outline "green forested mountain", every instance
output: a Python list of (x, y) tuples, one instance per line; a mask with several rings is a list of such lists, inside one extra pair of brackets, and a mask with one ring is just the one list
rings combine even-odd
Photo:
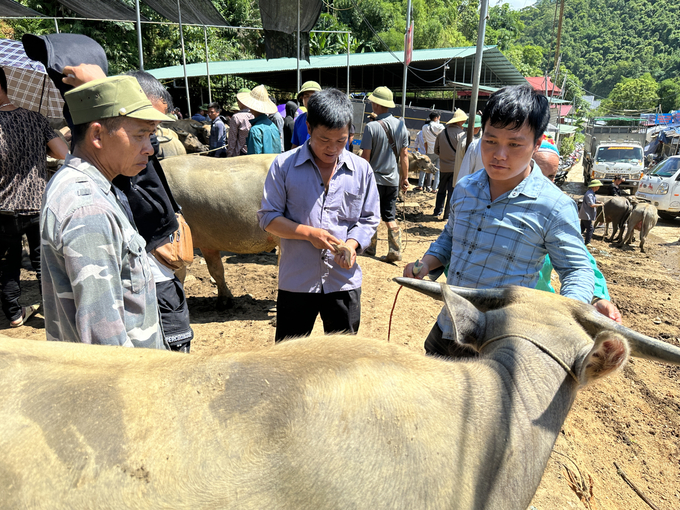
[[(556, 82), (560, 86), (567, 75), (566, 100), (589, 91), (606, 98), (619, 83), (611, 108), (638, 108), (656, 102), (666, 111), (680, 107), (680, 0), (566, 0), (561, 47), (562, 63)], [(538, 0), (534, 6), (517, 11), (504, 4), (490, 7), (485, 44), (496, 44), (525, 76), (543, 75), (548, 69), (554, 77), (553, 63), (557, 28), (556, 15), (557, 0)], [(407, 0), (324, 0), (322, 14), (315, 28), (319, 30), (351, 30), (353, 52), (385, 51), (386, 47), (397, 52), (402, 51), (406, 16)], [(480, 0), (412, 0), (415, 27), (414, 44), (415, 49), (474, 45), (476, 41)], [(111, 72), (118, 73), (137, 67), (136, 35), (134, 23), (111, 23), (79, 20), (60, 22), (61, 30), (89, 35), (102, 43), (108, 54)], [(260, 58), (264, 56), (263, 33), (251, 30), (209, 29), (211, 60), (229, 60), (243, 58)], [(161, 24), (143, 26), (144, 57), (147, 68), (180, 64), (179, 32), (176, 26)], [(261, 27), (258, 0), (211, 0), (232, 26)], [(5, 37), (20, 38), (23, 33), (49, 33), (55, 30), (51, 20), (0, 21), (0, 33)], [(344, 34), (311, 34), (311, 51), (313, 55), (345, 53), (346, 41)], [(199, 62), (205, 58), (203, 29), (186, 26), (185, 33), (188, 63)], [(55, 0), (17, 0), (22, 4), (52, 16), (75, 16), (72, 12)], [(142, 2), (142, 14), (153, 20), (163, 20)], [(650, 97), (641, 102), (634, 99), (640, 85)], [(120, 0), (132, 6), (135, 0)]]
[[(680, 0), (566, 0), (561, 45), (562, 61), (568, 69), (580, 79), (585, 89), (606, 97), (618, 82), (625, 78), (638, 78), (649, 72), (656, 81), (680, 77)], [(545, 56), (553, 61), (555, 44), (553, 34), (553, 23), (555, 16), (556, 0), (540, 0), (532, 7), (523, 9), (519, 15), (525, 27), (518, 43), (538, 45), (546, 49)]]

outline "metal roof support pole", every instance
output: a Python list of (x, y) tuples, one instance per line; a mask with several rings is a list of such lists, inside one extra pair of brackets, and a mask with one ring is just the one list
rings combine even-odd
[(347, 94), (349, 97), (350, 91), (350, 53), (351, 33), (347, 31)]
[(186, 65), (186, 57), (184, 40), (183, 33), (183, 28), (181, 15), (181, 11), (180, 0), (177, 0), (178, 16), (180, 35), (181, 48), (182, 52), (184, 77), (188, 112), (188, 117), (190, 118), (192, 114), (191, 110), (190, 97)]
[[(457, 88), (454, 84), (453, 93), (452, 108), (451, 112), (455, 112), (456, 107), (455, 105), (457, 93)], [(457, 77), (457, 70), (458, 58), (456, 58), (454, 64), (454, 74), (453, 81), (459, 81)]]
[(54, 18), (55, 28), (57, 34), (60, 33), (59, 27), (58, 24), (57, 18)]
[(297, 91), (301, 91), (301, 82), (300, 59), (300, 53), (301, 49), (300, 36), (300, 0), (298, 0), (297, 5), (297, 52), (296, 56), (297, 62)]
[[(402, 119), (405, 119), (406, 98), (406, 94), (408, 71), (408, 65), (406, 60), (408, 49), (405, 43), (404, 54), (404, 66), (402, 88), (402, 104), (401, 113)], [(407, 10), (406, 29), (405, 34), (408, 33), (411, 23), (411, 0), (408, 0), (407, 6)], [(406, 36), (404, 40), (406, 44)]]
[(208, 86), (209, 103), (212, 103), (211, 86), (211, 81), (209, 67), (209, 58), (208, 45), (207, 32), (207, 28), (205, 25), (203, 26), (205, 43), (206, 65), (206, 71)]
[(136, 13), (137, 35), (138, 48), (139, 58), (139, 70), (143, 71), (144, 69), (143, 51), (142, 40), (141, 24), (140, 7), (139, 0), (135, 0)]
[(481, 69), (484, 46), (486, 19), (488, 11), (488, 0), (481, 0), (480, 17), (476, 51), (474, 63), (473, 84), (471, 95), (469, 115), (472, 121), (468, 121), (466, 149), (473, 140), (474, 120), (477, 108)]

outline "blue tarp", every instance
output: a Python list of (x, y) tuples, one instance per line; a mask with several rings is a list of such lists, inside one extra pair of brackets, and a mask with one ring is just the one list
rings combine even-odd
[(669, 143), (670, 139), (675, 137), (680, 136), (680, 122), (675, 124), (667, 127), (661, 131), (656, 139), (651, 142), (645, 148), (645, 155), (649, 154), (653, 154), (657, 151), (659, 144), (665, 143)]

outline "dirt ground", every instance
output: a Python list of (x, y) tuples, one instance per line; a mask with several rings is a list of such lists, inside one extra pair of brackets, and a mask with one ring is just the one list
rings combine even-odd
[[(634, 358), (623, 372), (581, 391), (558, 439), (541, 484), (532, 504), (538, 510), (594, 508), (600, 509), (643, 510), (650, 508), (617, 473), (615, 461), (636, 488), (661, 510), (680, 509), (680, 368)], [(235, 307), (225, 312), (215, 311), (216, 287), (212, 285), (204, 260), (198, 254), (189, 270), (186, 286), (195, 338), (192, 344), (192, 355), (210, 355), (226, 351), (263, 349), (273, 345), (277, 277), (276, 254), (223, 256), (227, 282), (235, 296)], [(612, 300), (622, 311), (624, 324), (642, 333), (680, 346), (680, 307), (677, 288), (680, 282), (680, 219), (673, 222), (661, 220), (647, 241), (648, 253), (643, 255), (636, 246), (620, 248), (601, 240), (603, 229), (595, 230), (594, 255), (607, 280)], [(364, 272), (361, 333), (387, 341), (390, 314), (398, 287), (390, 279), (401, 274), (404, 266), (422, 255), (445, 225), (431, 216), (435, 195), (409, 192), (406, 198), (407, 208), (402, 208), (405, 245), (404, 261), (393, 265), (381, 262), (376, 258), (362, 256), (357, 259)], [(441, 308), (428, 298), (404, 289), (397, 300), (392, 321), (391, 341), (421, 352), (424, 339)], [(44, 320), (38, 315), (20, 329), (9, 329), (4, 317), (0, 319), (0, 334), (44, 341)], [(22, 271), (23, 304), (38, 301), (37, 282), (33, 273)], [(574, 195), (583, 194), (580, 168), (575, 166), (564, 189)], [(379, 233), (378, 256), (387, 252), (386, 229), (382, 224)], [(578, 478), (574, 489), (570, 488), (567, 469)], [(314, 333), (323, 333), (318, 319)]]

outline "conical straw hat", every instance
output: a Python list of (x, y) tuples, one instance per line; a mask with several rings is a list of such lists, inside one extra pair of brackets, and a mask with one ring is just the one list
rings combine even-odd
[(277, 107), (270, 99), (267, 91), (264, 85), (259, 85), (253, 89), (248, 93), (238, 93), (237, 98), (242, 104), (254, 111), (266, 114), (272, 114), (278, 111)]

